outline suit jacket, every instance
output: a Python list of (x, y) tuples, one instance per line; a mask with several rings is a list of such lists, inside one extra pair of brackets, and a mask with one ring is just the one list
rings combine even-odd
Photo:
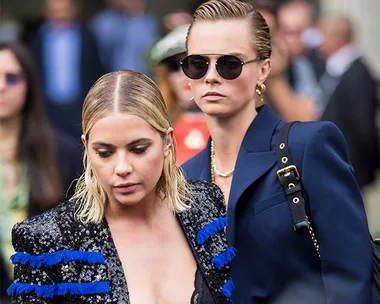
[[(15, 281), (8, 290), (13, 296), (13, 300), (17, 303), (82, 303), (101, 304), (108, 303), (129, 304), (129, 298), (127, 282), (106, 219), (100, 224), (84, 224), (74, 218), (75, 202), (65, 202), (56, 208), (41, 215), (16, 225), (11, 233), (14, 247), (17, 252), (12, 258), (15, 268)], [(229, 298), (224, 295), (228, 291), (229, 275), (229, 258), (224, 254), (228, 251), (223, 221), (226, 211), (222, 193), (219, 188), (211, 184), (197, 181), (190, 183), (193, 199), (189, 209), (177, 215), (194, 254), (195, 258), (216, 303), (229, 303)]]
[[(89, 30), (84, 25), (80, 25), (80, 63), (77, 68), (80, 82), (80, 93), (78, 98), (79, 99), (67, 104), (53, 104), (47, 99), (45, 103), (45, 107), (53, 126), (60, 130), (65, 132), (75, 137), (79, 141), (81, 133), (81, 122), (82, 104), (89, 90), (96, 80), (103, 75), (106, 71), (101, 62), (98, 48), (95, 39)], [(29, 34), (30, 38), (29, 44), (31, 51), (35, 58), (40, 75), (42, 84), (45, 86), (46, 81), (45, 68), (45, 62), (44, 41), (45, 37), (42, 31), (38, 28), (34, 35)]]
[(360, 58), (353, 62), (350, 68), (341, 76), (335, 89), (329, 99), (321, 120), (327, 120), (336, 124), (342, 131), (347, 141), (349, 154), (350, 159), (355, 170), (355, 176), (360, 187), (362, 187), (373, 182), (376, 177), (376, 172), (380, 165), (379, 136), (379, 131), (377, 127), (377, 118), (379, 102), (378, 93), (378, 85), (363, 62)]
[[(346, 304), (351, 303), (372, 303), (371, 279), (372, 275), (372, 249), (363, 202), (349, 162), (344, 139), (338, 128), (330, 122), (319, 122), (297, 123), (292, 127), (289, 137), (289, 147), (292, 159), (300, 172), (304, 189), (304, 196), (308, 203), (310, 217), (319, 242), (321, 257), (320, 262), (306, 228), (294, 231), (288, 202), (276, 175), (278, 169), (277, 158), (277, 134), (283, 123), (265, 104), (259, 111), (244, 138), (238, 156), (232, 181), (227, 214), (228, 219), (227, 238), (230, 245), (235, 247), (237, 251), (236, 257), (231, 264), (231, 277), (236, 287), (232, 297), (235, 303), (314, 303)], [(206, 149), (185, 164), (183, 168), (188, 178), (210, 181), (210, 144)]]

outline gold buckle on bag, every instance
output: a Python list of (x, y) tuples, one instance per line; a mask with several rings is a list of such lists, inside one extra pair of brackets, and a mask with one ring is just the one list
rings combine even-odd
[(296, 166), (292, 165), (291, 165), (277, 171), (277, 176), (279, 180), (281, 177), (281, 175), (288, 176), (289, 176), (292, 171), (294, 171), (297, 178), (298, 180), (300, 177), (300, 175), (298, 170)]

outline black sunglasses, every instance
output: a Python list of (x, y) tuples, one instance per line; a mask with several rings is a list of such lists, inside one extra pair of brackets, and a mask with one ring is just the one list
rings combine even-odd
[[(244, 62), (237, 57), (233, 55), (221, 55), (217, 60), (215, 64), (216, 69), (220, 76), (227, 80), (231, 80), (235, 79), (239, 77), (242, 71), (243, 66), (247, 64), (260, 61), (261, 59), (260, 57)], [(186, 76), (192, 79), (200, 79), (205, 76), (208, 70), (210, 61), (205, 55), (189, 55), (183, 59), (180, 63), (183, 71)]]
[(17, 85), (24, 79), (24, 75), (21, 73), (11, 73), (9, 72), (4, 74), (5, 80), (5, 84), (6, 82), (7, 86), (13, 86)]

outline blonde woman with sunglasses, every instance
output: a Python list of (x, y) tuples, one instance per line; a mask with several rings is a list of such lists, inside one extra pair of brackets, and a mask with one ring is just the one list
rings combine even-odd
[[(289, 132), (289, 137), (280, 143), (279, 134), (285, 124), (264, 102), (265, 81), (271, 70), (271, 39), (268, 26), (263, 17), (249, 4), (235, 0), (210, 0), (197, 8), (187, 36), (187, 57), (182, 60), (183, 71), (189, 78), (195, 102), (204, 113), (211, 135), (207, 148), (185, 164), (183, 168), (188, 178), (211, 181), (221, 188), (228, 204), (228, 216), (227, 236), (229, 244), (237, 249), (237, 254), (231, 265), (231, 277), (236, 288), (232, 293), (233, 303), (323, 303), (336, 304), (359, 303), (375, 303), (371, 285), (372, 275), (372, 252), (371, 241), (361, 195), (350, 164), (345, 140), (338, 128), (329, 122), (294, 123)], [(291, 154), (292, 163), (288, 157), (277, 157), (285, 152)]]

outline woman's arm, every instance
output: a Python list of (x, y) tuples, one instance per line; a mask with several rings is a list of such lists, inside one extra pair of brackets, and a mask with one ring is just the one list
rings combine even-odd
[[(30, 261), (27, 254), (33, 255), (37, 253), (35, 251), (37, 242), (33, 240), (34, 235), (26, 228), (29, 226), (21, 227), (22, 224), (14, 227), (12, 231), (12, 241), (15, 251), (20, 254), (12, 256), (15, 265), (14, 270), (14, 281), (7, 291), (12, 297), (12, 303), (28, 303), (49, 304), (58, 303), (53, 300), (54, 288), (53, 282), (47, 272), (37, 265), (31, 266)], [(22, 255), (24, 255), (24, 259), (21, 259)]]
[(343, 135), (333, 123), (320, 123), (320, 127), (315, 136), (311, 138), (305, 149), (302, 170), (302, 181), (307, 200), (310, 208), (312, 221), (320, 247), (322, 277), (326, 296), (328, 304), (366, 303), (372, 303), (372, 250), (369, 230), (361, 194), (354, 177), (353, 171), (348, 158), (347, 147)]

